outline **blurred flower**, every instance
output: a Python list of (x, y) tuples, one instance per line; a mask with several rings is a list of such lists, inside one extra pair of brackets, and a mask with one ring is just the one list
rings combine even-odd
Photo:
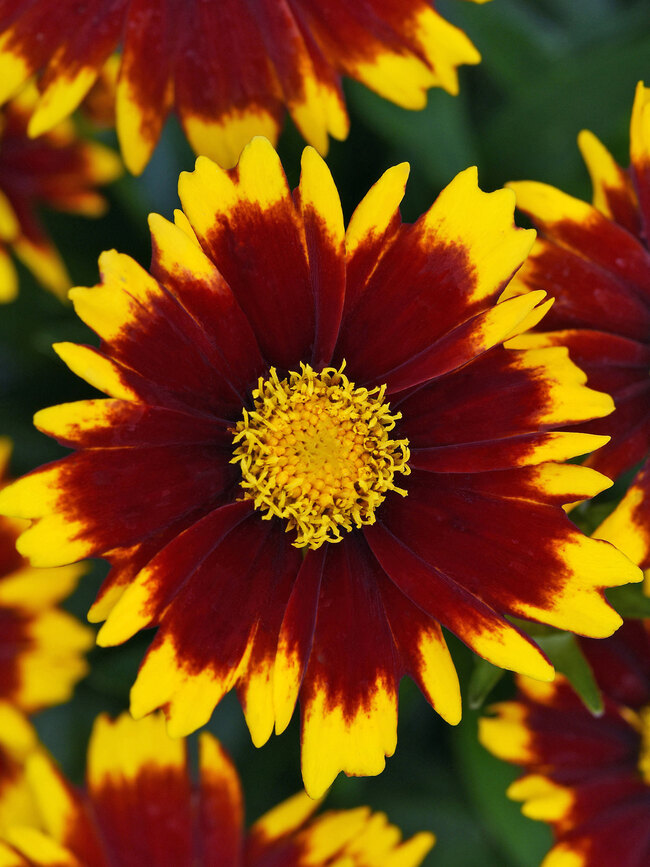
[(596, 471), (560, 462), (603, 444), (605, 438), (553, 430), (612, 411), (611, 398), (584, 387), (585, 378), (562, 348), (510, 352), (500, 344), (544, 315), (543, 292), (495, 303), (530, 248), (534, 233), (513, 226), (514, 194), (480, 192), (474, 168), (459, 174), (415, 225), (401, 225), (399, 210), (408, 171), (405, 164), (388, 170), (358, 206), (345, 233), (337, 190), (321, 157), (306, 148), (299, 188), (292, 197), (278, 157), (267, 140), (257, 138), (245, 149), (237, 169), (226, 172), (204, 157), (181, 180), (177, 225), (152, 215), (153, 276), (116, 251), (101, 255), (101, 285), (71, 292), (77, 313), (102, 338), (101, 348), (59, 343), (56, 350), (72, 370), (111, 397), (46, 409), (36, 415), (36, 426), (79, 452), (31, 473), (0, 496), (2, 510), (37, 520), (18, 545), (40, 567), (69, 563), (86, 556), (105, 556), (114, 566), (89, 615), (94, 622), (108, 618), (97, 640), (104, 646), (120, 644), (145, 627), (159, 627), (130, 696), (136, 718), (164, 706), (172, 734), (185, 734), (205, 723), (224, 694), (236, 686), (255, 745), (286, 728), (301, 693), (303, 778), (310, 795), (321, 795), (338, 773), (377, 774), (396, 747), (397, 683), (409, 673), (444, 719), (456, 724), (461, 714), (458, 682), (440, 623), (493, 663), (549, 680), (554, 670), (536, 645), (503, 616), (516, 615), (594, 636), (609, 635), (621, 622), (602, 593), (604, 587), (641, 579), (637, 569), (609, 544), (585, 538), (564, 515), (562, 504), (591, 496), (611, 484)]
[[(27, 824), (32, 825), (38, 823), (38, 816), (29, 785), (25, 776), (25, 765), (29, 757), (41, 750), (36, 733), (24, 716), (15, 706), (0, 698), (0, 840), (9, 826)], [(9, 859), (0, 842), (0, 864), (4, 867), (11, 865), (20, 866), (22, 862), (14, 857)]]
[(614, 478), (644, 460), (650, 447), (650, 143), (650, 90), (638, 83), (630, 127), (630, 169), (623, 170), (594, 135), (584, 130), (577, 140), (590, 173), (594, 190), (593, 207), (548, 185), (534, 182), (519, 182), (510, 185), (517, 195), (517, 206), (530, 217), (540, 234), (526, 263), (517, 276), (518, 287), (513, 284), (512, 291), (544, 289), (557, 299), (539, 331), (519, 337), (513, 346), (528, 348), (567, 345), (572, 359), (587, 373), (589, 385), (613, 395), (617, 410), (605, 420), (598, 420), (582, 426), (580, 430), (611, 435), (611, 442), (589, 457), (587, 464)]
[(600, 718), (589, 713), (563, 676), (558, 675), (554, 683), (544, 684), (520, 677), (518, 699), (493, 706), (496, 717), (481, 719), (479, 732), (481, 741), (491, 752), (503, 759), (524, 766), (526, 773), (509, 787), (508, 796), (524, 803), (522, 810), (528, 817), (551, 823), (557, 843), (543, 861), (542, 867), (636, 867), (650, 863), (650, 642), (647, 624), (628, 620), (614, 637), (598, 642), (582, 639), (581, 644), (604, 696), (605, 710)]
[(286, 108), (304, 138), (325, 154), (329, 135), (344, 140), (349, 124), (340, 77), (354, 77), (385, 97), (408, 109), (422, 109), (428, 89), (437, 85), (454, 94), (458, 91), (457, 66), (478, 63), (481, 57), (465, 34), (442, 18), (427, 0), (366, 0), (361, 4), (336, 0), (277, 0), (163, 3), (151, 0), (95, 0), (91, 11), (73, 0), (15, 0), (0, 3), (0, 103), (10, 97), (30, 75), (44, 68), (39, 84), (42, 94), (28, 130), (37, 137), (69, 114), (81, 102), (110, 53), (122, 42), (122, 61), (117, 91), (117, 129), (127, 167), (138, 174), (148, 162), (169, 111), (175, 107), (193, 149), (231, 167), (245, 144), (258, 133), (275, 140)]
[[(41, 569), (31, 567), (15, 550), (16, 539), (26, 526), (26, 522), (0, 518), (0, 684), (0, 701), (9, 702), (28, 713), (70, 699), (75, 683), (86, 673), (87, 667), (82, 655), (93, 643), (92, 632), (67, 613), (56, 607), (56, 603), (67, 596), (75, 587), (84, 569), (78, 565)], [(3, 479), (9, 455), (7, 440), (0, 440), (0, 483)]]
[[(216, 739), (207, 733), (201, 736), (199, 752), (199, 785), (193, 785), (189, 776), (186, 746), (182, 739), (171, 739), (166, 733), (162, 716), (155, 715), (135, 723), (126, 713), (114, 721), (103, 715), (96, 719), (88, 750), (86, 791), (73, 787), (43, 752), (31, 752), (24, 764), (23, 776), (31, 794), (36, 821), (26, 818), (3, 832), (4, 844), (0, 842), (0, 863), (40, 867), (83, 865), (87, 867), (170, 867), (323, 867), (338, 864), (348, 867), (417, 867), (435, 843), (431, 833), (420, 833), (402, 843), (400, 831), (381, 813), (372, 813), (368, 807), (328, 812), (312, 819), (319, 804), (302, 792), (277, 806), (258, 820), (246, 834), (243, 827), (243, 798), (239, 778), (233, 764)], [(3, 793), (0, 788), (0, 812), (3, 805)]]
[(117, 155), (100, 144), (80, 140), (71, 121), (64, 121), (36, 141), (27, 136), (27, 124), (38, 97), (35, 85), (30, 85), (0, 112), (0, 302), (10, 301), (15, 297), (18, 286), (17, 276), (9, 254), (11, 248), (44, 286), (63, 298), (68, 291), (70, 281), (60, 256), (44, 232), (36, 213), (37, 206), (45, 205), (58, 210), (96, 217), (105, 211), (105, 199), (93, 189), (96, 184), (108, 183), (120, 175), (122, 168)]

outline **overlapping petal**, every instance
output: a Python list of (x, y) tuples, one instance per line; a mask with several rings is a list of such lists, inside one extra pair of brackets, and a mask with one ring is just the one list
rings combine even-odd
[(650, 858), (650, 835), (647, 820), (650, 803), (650, 781), (646, 773), (650, 692), (650, 642), (647, 624), (630, 620), (614, 637), (598, 642), (583, 639), (581, 643), (605, 698), (605, 710), (602, 716), (591, 716), (564, 678), (558, 676), (554, 683), (543, 685), (520, 677), (518, 700), (501, 703), (492, 708), (494, 716), (482, 719), (479, 734), (484, 745), (499, 757), (524, 767), (526, 774), (511, 785), (507, 795), (522, 803), (524, 815), (552, 824), (556, 841), (541, 867), (558, 867), (567, 863), (579, 867), (604, 867), (615, 862), (624, 867), (638, 867)]
[(588, 459), (589, 465), (615, 478), (640, 463), (650, 449), (650, 249), (648, 245), (650, 218), (650, 91), (640, 82), (636, 91), (630, 127), (630, 167), (624, 171), (592, 133), (581, 132), (579, 144), (593, 183), (593, 206), (542, 183), (522, 182), (512, 184), (519, 206), (539, 229), (540, 236), (526, 263), (517, 276), (517, 286), (528, 291), (545, 288), (556, 300), (549, 314), (535, 331), (517, 338), (511, 346), (531, 348), (562, 345), (568, 347), (572, 358), (587, 374), (589, 385), (612, 395), (617, 407), (613, 416), (580, 427), (587, 432), (610, 435), (611, 442)]
[(84, 141), (79, 138), (71, 121), (58, 124), (39, 140), (28, 138), (27, 129), (30, 115), (38, 98), (36, 87), (30, 83), (21, 93), (3, 108), (0, 114), (0, 301), (11, 301), (17, 291), (17, 276), (9, 255), (10, 250), (29, 268), (43, 285), (63, 298), (71, 283), (61, 258), (42, 227), (36, 210), (43, 205), (62, 211), (97, 216), (103, 212), (106, 202), (94, 187), (112, 181), (121, 174), (121, 165), (116, 155), (109, 149), (95, 142)]
[[(88, 671), (83, 654), (93, 642), (92, 632), (68, 613), (57, 607), (57, 603), (71, 593), (84, 569), (78, 564), (39, 570), (31, 566), (15, 550), (16, 539), (25, 528), (25, 522), (0, 517), (0, 653), (2, 660), (0, 671), (0, 701), (9, 702), (28, 713), (69, 699), (76, 682)], [(9, 452), (8, 442), (0, 441), (0, 480), (4, 475)]]
[[(98, 637), (102, 645), (120, 644), (145, 627), (158, 628), (131, 693), (132, 712), (139, 717), (163, 706), (172, 734), (183, 735), (204, 724), (226, 691), (237, 689), (255, 745), (284, 730), (301, 701), (303, 776), (309, 794), (320, 797), (340, 770), (350, 774), (378, 774), (396, 746), (397, 692), (402, 675), (412, 676), (437, 711), (453, 725), (461, 718), (459, 685), (442, 629), (446, 628), (494, 663), (549, 680), (551, 663), (510, 617), (534, 620), (594, 636), (609, 635), (621, 621), (605, 600), (603, 589), (641, 579), (641, 573), (607, 542), (585, 539), (567, 519), (562, 505), (592, 496), (610, 483), (595, 470), (562, 463), (606, 443), (604, 436), (562, 430), (611, 413), (611, 398), (585, 386), (585, 376), (560, 346), (506, 350), (503, 344), (548, 310), (543, 291), (497, 301), (534, 241), (530, 232), (514, 227), (512, 194), (479, 191), (475, 169), (462, 173), (415, 225), (402, 224), (398, 209), (407, 173), (402, 165), (388, 171), (362, 201), (345, 234), (338, 195), (325, 165), (314, 151), (305, 152), (300, 186), (293, 196), (270, 143), (256, 138), (230, 172), (201, 157), (179, 184), (185, 215), (178, 211), (174, 225), (154, 216), (152, 275), (115, 251), (101, 256), (101, 284), (70, 293), (78, 313), (102, 339), (99, 348), (62, 344), (56, 349), (73, 370), (109, 397), (42, 410), (35, 423), (76, 454), (32, 472), (0, 496), (2, 510), (34, 522), (19, 540), (20, 551), (45, 568), (87, 556), (104, 556), (114, 566), (89, 616), (106, 622)], [(338, 545), (327, 540), (302, 554), (278, 504), (305, 479), (279, 481), (274, 513), (241, 486), (244, 439), (263, 416), (256, 402), (268, 382), (279, 404), (289, 398), (280, 383), (289, 371), (305, 388), (275, 456), (281, 460), (299, 432), (300, 410), (320, 377), (349, 384), (346, 399), (380, 393), (394, 441), (410, 450), (402, 487), (384, 488), (369, 521), (345, 529)], [(317, 440), (320, 404), (300, 427)], [(378, 422), (363, 448), (379, 450), (382, 433)], [(261, 489), (276, 472), (273, 459), (261, 471)], [(328, 503), (325, 476), (315, 480)], [(343, 391), (327, 398), (336, 407)]]
[(479, 63), (480, 55), (466, 35), (443, 18), (427, 0), (376, 0), (352, 6), (338, 0), (325, 7), (312, 0), (223, 0), (218, 5), (189, 0), (180, 6), (170, 0), (95, 0), (83, 11), (71, 0), (14, 0), (0, 4), (0, 103), (11, 97), (30, 76), (42, 70), (39, 100), (30, 123), (30, 135), (39, 136), (67, 116), (92, 88), (119, 42), (122, 50), (116, 97), (116, 126), (126, 163), (135, 174), (141, 172), (152, 154), (169, 111), (176, 110), (194, 151), (208, 155), (224, 166), (234, 166), (244, 145), (256, 134), (276, 139), (286, 109), (305, 139), (322, 153), (327, 152), (329, 136), (344, 140), (350, 127), (341, 82), (342, 76), (353, 77), (404, 108), (422, 109), (429, 87), (441, 87), (453, 94), (458, 93), (458, 66)]
[[(199, 779), (196, 785), (191, 779), (185, 741), (168, 737), (160, 714), (135, 723), (126, 713), (114, 721), (103, 715), (96, 720), (89, 743), (85, 790), (72, 786), (38, 745), (32, 731), (14, 725), (4, 729), (0, 749), (11, 749), (13, 766), (21, 782), (28, 807), (20, 809), (0, 780), (0, 842), (1, 863), (25, 864), (29, 867), (51, 867), (57, 865), (93, 867), (150, 865), (156, 867), (270, 867), (323, 867), (337, 863), (358, 867), (417, 867), (434, 844), (434, 835), (424, 831), (403, 842), (399, 829), (389, 823), (385, 815), (365, 808), (327, 812), (312, 818), (319, 804), (301, 793), (275, 807), (245, 832), (243, 792), (235, 767), (216, 738), (203, 734), (199, 746)], [(0, 705), (2, 723), (9, 723), (4, 707)]]

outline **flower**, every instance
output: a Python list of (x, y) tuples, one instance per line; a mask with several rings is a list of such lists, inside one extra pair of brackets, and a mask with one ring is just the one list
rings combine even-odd
[(518, 338), (514, 345), (523, 348), (567, 345), (572, 359), (587, 373), (589, 385), (611, 394), (617, 407), (613, 415), (581, 426), (581, 430), (611, 435), (611, 442), (590, 457), (587, 464), (614, 478), (643, 461), (650, 448), (650, 210), (650, 90), (638, 83), (630, 127), (630, 169), (623, 170), (594, 135), (584, 130), (577, 141), (590, 173), (594, 190), (593, 206), (540, 182), (518, 182), (510, 185), (516, 194), (518, 207), (531, 218), (540, 234), (526, 263), (517, 276), (518, 284), (528, 291), (543, 287), (556, 300), (541, 329)]
[(399, 212), (408, 166), (388, 170), (355, 210), (346, 233), (337, 191), (326, 165), (312, 148), (304, 150), (300, 185), (292, 196), (277, 155), (266, 139), (256, 138), (244, 151), (237, 168), (227, 172), (200, 156), (194, 172), (181, 174), (177, 225), (152, 215), (152, 275), (116, 251), (101, 255), (101, 284), (70, 292), (77, 313), (102, 338), (100, 349), (63, 343), (55, 348), (71, 369), (110, 397), (41, 410), (34, 419), (38, 427), (78, 452), (31, 473), (0, 495), (0, 510), (36, 521), (18, 544), (37, 566), (69, 563), (87, 556), (105, 556), (114, 566), (88, 617), (106, 622), (97, 639), (104, 646), (122, 643), (142, 628), (159, 627), (130, 695), (135, 717), (164, 706), (172, 735), (184, 735), (205, 723), (225, 692), (236, 686), (255, 745), (286, 728), (301, 694), (303, 779), (310, 795), (320, 796), (338, 773), (378, 774), (396, 747), (397, 689), (401, 675), (411, 674), (435, 709), (452, 724), (461, 718), (459, 686), (440, 623), (493, 663), (548, 680), (554, 672), (546, 657), (505, 615), (528, 618), (594, 636), (609, 635), (621, 622), (601, 592), (607, 586), (641, 579), (637, 569), (608, 543), (587, 539), (568, 521), (561, 504), (590, 496), (611, 483), (592, 469), (560, 463), (603, 443), (605, 438), (554, 429), (612, 411), (611, 398), (584, 387), (585, 378), (560, 347), (531, 351), (506, 351), (501, 342), (543, 315), (542, 292), (495, 303), (530, 248), (533, 233), (513, 226), (514, 194), (480, 192), (474, 168), (459, 174), (415, 225), (401, 225)]
[(9, 252), (11, 248), (44, 286), (64, 298), (71, 283), (60, 256), (44, 232), (36, 213), (36, 207), (43, 204), (55, 209), (90, 216), (100, 215), (105, 210), (105, 200), (92, 187), (115, 180), (121, 172), (120, 160), (111, 150), (97, 143), (79, 140), (71, 121), (64, 121), (36, 141), (27, 136), (28, 119), (39, 95), (32, 84), (0, 111), (0, 302), (11, 301), (17, 293), (18, 280)]
[(275, 140), (286, 108), (304, 138), (325, 154), (329, 135), (344, 140), (349, 124), (340, 77), (356, 78), (381, 95), (408, 109), (423, 109), (428, 89), (437, 85), (454, 94), (458, 91), (457, 66), (478, 63), (481, 57), (465, 34), (439, 15), (428, 0), (367, 0), (361, 5), (340, 0), (293, 0), (247, 4), (234, 0), (160, 5), (156, 0), (97, 1), (91, 15), (74, 0), (15, 0), (0, 7), (0, 103), (10, 97), (29, 76), (42, 69), (41, 98), (30, 123), (30, 134), (38, 136), (73, 111), (91, 87), (100, 69), (118, 43), (122, 42), (122, 60), (116, 98), (117, 130), (127, 167), (137, 175), (147, 165), (169, 111), (175, 108), (193, 149), (229, 167), (235, 164), (244, 145), (257, 133)]
[[(371, 813), (369, 808), (332, 810), (312, 818), (319, 804), (302, 792), (273, 808), (243, 833), (243, 797), (237, 771), (216, 738), (204, 732), (199, 743), (199, 783), (194, 786), (189, 776), (186, 743), (166, 735), (163, 718), (157, 714), (136, 723), (125, 713), (115, 721), (101, 715), (95, 722), (88, 750), (86, 791), (72, 787), (43, 750), (28, 753), (22, 769), (33, 804), (31, 814), (5, 828), (0, 848), (0, 863), (29, 867), (50, 867), (54, 864), (68, 865), (132, 867), (139, 865), (188, 867), (317, 867), (339, 864), (349, 867), (417, 867), (435, 843), (431, 833), (420, 833), (402, 843), (400, 831), (381, 813)], [(0, 812), (3, 806), (3, 794), (0, 788)]]
[[(0, 659), (0, 702), (9, 703), (28, 713), (68, 700), (76, 683), (88, 670), (82, 654), (93, 644), (92, 632), (71, 615), (56, 607), (56, 603), (67, 596), (74, 589), (83, 570), (78, 564), (56, 568), (34, 569), (15, 551), (15, 541), (27, 523), (0, 517)], [(10, 449), (6, 440), (0, 440), (0, 479), (4, 477)]]
[(484, 746), (501, 758), (525, 767), (525, 774), (508, 788), (509, 797), (524, 802), (522, 810), (528, 817), (551, 823), (556, 841), (541, 867), (637, 867), (650, 862), (650, 636), (647, 624), (629, 620), (613, 637), (598, 642), (582, 639), (581, 644), (603, 694), (605, 708), (602, 716), (592, 716), (560, 674), (553, 683), (543, 684), (520, 677), (518, 699), (494, 705), (495, 717), (480, 720), (479, 736)]

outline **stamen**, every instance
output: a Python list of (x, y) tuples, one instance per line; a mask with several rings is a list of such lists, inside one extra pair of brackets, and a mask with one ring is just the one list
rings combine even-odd
[(254, 410), (245, 411), (233, 431), (234, 456), (231, 462), (240, 464), (244, 497), (252, 500), (264, 519), (279, 517), (287, 521), (287, 531), (296, 530), (295, 546), (317, 549), (325, 542), (340, 542), (343, 533), (375, 522), (375, 511), (390, 490), (406, 497), (407, 491), (393, 483), (395, 473), (410, 475), (408, 440), (388, 438), (402, 413), (391, 414), (383, 385), (370, 390), (354, 386), (343, 373), (345, 363), (338, 369), (329, 366), (318, 373), (303, 363), (300, 372), (291, 372), (281, 382), (274, 367), (267, 380), (260, 378), (253, 394)]

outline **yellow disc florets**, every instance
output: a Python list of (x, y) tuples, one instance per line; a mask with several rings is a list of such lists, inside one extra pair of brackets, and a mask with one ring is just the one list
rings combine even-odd
[(301, 372), (291, 372), (281, 381), (272, 367), (268, 380), (260, 379), (253, 393), (254, 410), (246, 411), (234, 429), (234, 463), (239, 463), (242, 474), (241, 488), (267, 520), (274, 516), (287, 520), (287, 530), (296, 530), (295, 546), (316, 549), (326, 542), (340, 542), (343, 532), (375, 522), (375, 511), (391, 489), (405, 496), (407, 492), (393, 484), (394, 473), (410, 474), (408, 439), (392, 440), (389, 435), (401, 413), (391, 414), (389, 404), (384, 402), (385, 385), (371, 390), (354, 386), (342, 372), (344, 368), (326, 368), (318, 373), (308, 365), (301, 365)]

